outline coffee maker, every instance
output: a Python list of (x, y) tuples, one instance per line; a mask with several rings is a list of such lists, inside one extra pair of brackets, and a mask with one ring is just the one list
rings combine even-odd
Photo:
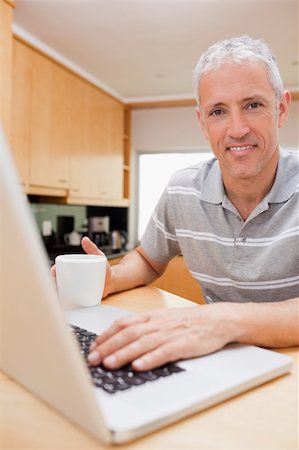
[(91, 240), (100, 248), (105, 247), (109, 245), (110, 220), (109, 216), (97, 216), (88, 218), (88, 233)]

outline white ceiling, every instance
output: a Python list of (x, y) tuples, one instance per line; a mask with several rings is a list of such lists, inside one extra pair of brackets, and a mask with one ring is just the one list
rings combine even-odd
[(159, 0), (109, 0), (15, 0), (16, 8), (14, 14), (14, 32), (53, 55), (91, 80), (124, 101), (164, 98), (192, 98), (192, 71), (200, 54), (215, 41), (232, 36), (248, 34), (255, 38), (264, 38), (273, 49), (278, 60), (285, 85), (292, 88), (298, 88), (299, 5), (298, 0), (240, 0), (236, 1), (214, 0)]

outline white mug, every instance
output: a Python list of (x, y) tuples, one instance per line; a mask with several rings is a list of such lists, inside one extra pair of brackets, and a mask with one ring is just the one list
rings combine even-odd
[(56, 277), (59, 299), (65, 309), (70, 309), (78, 307), (83, 307), (94, 306), (100, 303), (102, 298), (105, 283), (107, 258), (103, 255), (73, 254), (60, 255), (55, 258), (56, 272)]

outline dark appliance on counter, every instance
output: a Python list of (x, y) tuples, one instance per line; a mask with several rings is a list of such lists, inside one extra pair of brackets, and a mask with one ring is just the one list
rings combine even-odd
[(72, 216), (57, 216), (57, 243), (59, 244), (63, 244), (65, 243), (64, 236), (67, 234), (71, 233), (74, 229), (74, 217)]
[(51, 244), (46, 246), (46, 248), (49, 258), (51, 264), (53, 264), (56, 256), (63, 254), (78, 253), (84, 253), (84, 251), (80, 245), (72, 245), (72, 243), (67, 241), (66, 237), (73, 233), (74, 229), (75, 221), (74, 216), (69, 216), (66, 215), (62, 216), (57, 216), (56, 227), (57, 227), (57, 231), (55, 235), (55, 240)]
[(97, 246), (101, 248), (109, 246), (110, 236), (110, 225), (109, 216), (96, 216), (94, 217), (89, 217), (88, 222), (88, 234), (90, 238)]

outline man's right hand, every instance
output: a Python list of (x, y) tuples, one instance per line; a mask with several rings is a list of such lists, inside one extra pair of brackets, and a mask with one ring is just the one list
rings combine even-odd
[[(105, 254), (97, 247), (95, 243), (91, 241), (88, 237), (83, 237), (81, 241), (81, 243), (82, 247), (87, 254), (96, 255), (100, 255), (105, 256)], [(110, 287), (111, 275), (111, 268), (109, 263), (107, 259), (106, 268), (106, 277), (104, 290), (103, 295), (104, 298), (108, 295)], [(55, 263), (51, 268), (51, 274), (55, 279), (56, 277), (56, 272)]]

